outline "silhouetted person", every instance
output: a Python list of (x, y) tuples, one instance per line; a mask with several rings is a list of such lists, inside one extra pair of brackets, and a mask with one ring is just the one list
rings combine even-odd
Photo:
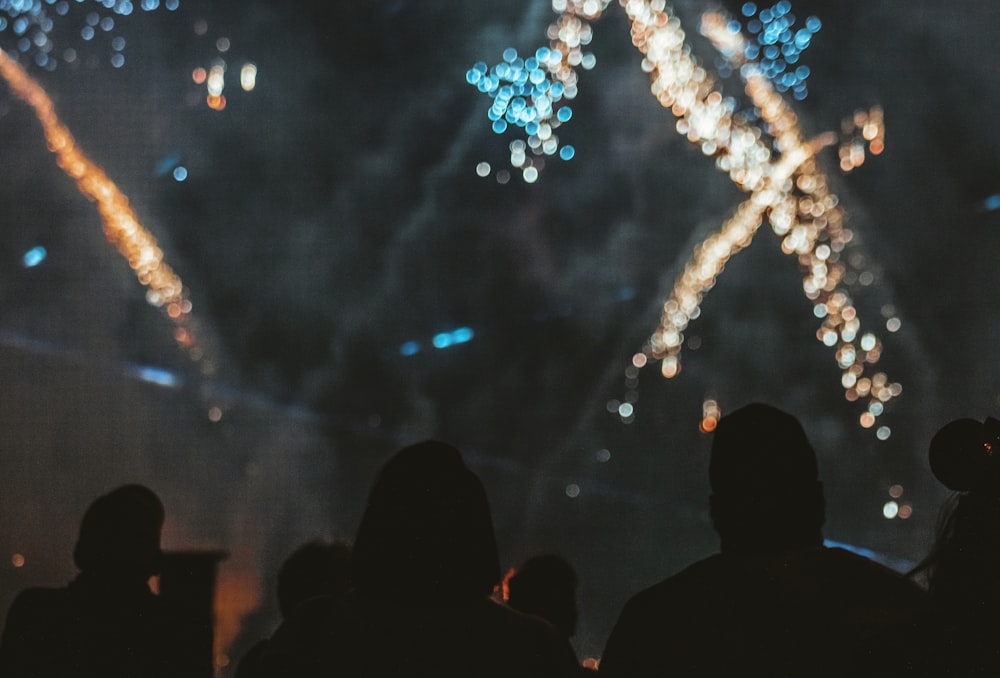
[(576, 596), (578, 581), (576, 573), (570, 563), (562, 557), (551, 554), (543, 554), (527, 559), (507, 581), (508, 592), (507, 603), (513, 609), (545, 619), (567, 638), (571, 638), (575, 633), (578, 614)]
[[(547, 620), (565, 638), (570, 639), (575, 635), (578, 616), (577, 597), (578, 577), (572, 565), (563, 557), (552, 554), (541, 554), (528, 559), (506, 579), (507, 595), (507, 604), (517, 611)], [(580, 676), (593, 675), (592, 671), (581, 666), (578, 672)]]
[(165, 512), (159, 498), (148, 488), (138, 485), (126, 485), (96, 499), (84, 514), (73, 556), (80, 573), (65, 589), (32, 588), (21, 592), (10, 607), (0, 645), (0, 676), (7, 678), (34, 677), (157, 678), (183, 675), (184, 653), (172, 641), (174, 626), (161, 601), (149, 590), (148, 579), (159, 572), (161, 558), (160, 537)]
[[(344, 542), (328, 542), (315, 539), (300, 546), (282, 563), (277, 576), (277, 596), (282, 620), (288, 618), (299, 604), (318, 596), (331, 596), (342, 599), (350, 589), (351, 546)], [(237, 668), (234, 678), (253, 678), (258, 675), (260, 659), (267, 647), (268, 639), (257, 642), (244, 656)]]
[(543, 621), (507, 608), (489, 599), (494, 586), (500, 580), (499, 561), (489, 505), (481, 482), (464, 464), (458, 451), (445, 443), (428, 441), (401, 449), (383, 467), (374, 484), (355, 539), (352, 560), (353, 591), (343, 602), (321, 597), (302, 604), (275, 633), (264, 658), (268, 676), (315, 675), (404, 678), (412, 676), (443, 678), (539, 677), (572, 675), (577, 665), (570, 644)]
[(722, 543), (720, 552), (634, 596), (625, 606), (601, 657), (600, 673), (613, 677), (666, 676), (850, 676), (860, 648), (890, 625), (913, 618), (919, 610), (925, 596), (918, 586), (891, 570), (843, 549), (823, 547), (822, 529), (825, 503), (814, 451), (798, 421), (792, 415), (756, 402), (722, 417), (713, 438), (709, 468), (711, 518)]
[(958, 419), (942, 427), (932, 439), (929, 450), (930, 466), (935, 477), (955, 493), (944, 504), (936, 540), (929, 554), (913, 573), (925, 575), (932, 603), (916, 629), (902, 629), (881, 647), (881, 661), (871, 675), (942, 676), (1000, 676), (1000, 458), (1000, 421), (988, 417), (984, 423), (971, 419)]

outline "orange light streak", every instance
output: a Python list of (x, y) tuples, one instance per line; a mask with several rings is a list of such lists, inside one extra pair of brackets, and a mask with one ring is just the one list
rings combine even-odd
[(199, 355), (189, 323), (191, 303), (185, 296), (184, 287), (179, 277), (163, 259), (163, 254), (155, 239), (140, 223), (127, 198), (101, 168), (88, 158), (78, 146), (69, 130), (60, 120), (51, 99), (38, 82), (31, 78), (19, 64), (0, 48), (0, 74), (7, 82), (13, 92), (31, 106), (42, 125), (49, 150), (56, 154), (58, 166), (75, 182), (79, 191), (97, 205), (102, 220), (105, 237), (127, 261), (141, 283), (147, 287), (146, 299), (151, 305), (164, 308), (171, 319), (178, 327), (175, 333), (178, 344), (189, 351), (192, 356)]

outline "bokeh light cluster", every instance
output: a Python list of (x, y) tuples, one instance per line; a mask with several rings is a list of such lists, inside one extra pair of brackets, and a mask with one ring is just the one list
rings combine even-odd
[[(214, 40), (215, 55), (211, 59), (208, 66), (198, 66), (191, 71), (191, 81), (200, 88), (204, 87), (204, 94), (200, 91), (188, 102), (192, 104), (203, 101), (209, 108), (218, 111), (224, 110), (228, 102), (224, 92), (227, 84), (227, 76), (231, 75), (231, 60), (228, 55), (232, 47), (232, 41), (227, 36), (220, 36)], [(257, 86), (258, 67), (253, 61), (245, 61), (239, 66), (237, 79), (243, 92), (252, 92)], [(194, 26), (195, 35), (203, 38), (208, 32), (208, 23), (200, 19)]]
[[(847, 284), (873, 284), (874, 274), (859, 269), (864, 257), (844, 257), (854, 234), (843, 225), (843, 211), (817, 160), (816, 154), (839, 140), (832, 132), (805, 140), (795, 113), (781, 95), (790, 91), (797, 101), (806, 97), (809, 68), (796, 64), (822, 23), (810, 16), (799, 30), (787, 0), (759, 12), (755, 3), (745, 3), (741, 10), (747, 25), (721, 12), (708, 12), (702, 16), (701, 30), (723, 58), (721, 78), (738, 72), (752, 116), (741, 111), (736, 97), (725, 95), (691, 52), (679, 19), (663, 0), (620, 0), (631, 23), (632, 42), (642, 54), (641, 68), (650, 75), (652, 96), (676, 117), (676, 129), (716, 163), (748, 197), (720, 229), (697, 246), (663, 306), (660, 324), (626, 371), (627, 392), (623, 401), (610, 400), (606, 408), (626, 423), (634, 422), (638, 371), (651, 361), (660, 360), (662, 374), (670, 379), (680, 373), (680, 351), (688, 323), (699, 316), (702, 298), (714, 285), (728, 259), (749, 245), (765, 220), (781, 239), (782, 252), (796, 257), (804, 273), (803, 290), (822, 322), (816, 337), (835, 351), (846, 399), (868, 405), (859, 420), (863, 427), (872, 428), (889, 400), (901, 394), (901, 386), (874, 369), (883, 347), (875, 333), (863, 331)], [(551, 130), (572, 117), (568, 107), (555, 104), (576, 96), (576, 65), (593, 66), (593, 58), (580, 50), (592, 40), (590, 22), (602, 16), (608, 0), (553, 0), (552, 7), (560, 16), (547, 30), (551, 44), (522, 59), (512, 47), (505, 51), (502, 62), (490, 68), (482, 61), (467, 72), (465, 79), (494, 100), (488, 113), (495, 133), (504, 134), (512, 124), (523, 128), (529, 139), (511, 142), (511, 164), (521, 169), (526, 182), (536, 181), (542, 161), (533, 161), (527, 153), (554, 155), (560, 142)], [(884, 126), (879, 108), (852, 117), (846, 158), (841, 150), (841, 166), (845, 171), (860, 164), (854, 131), (877, 155), (884, 147)], [(490, 165), (482, 161), (477, 168), (479, 176), (489, 176)], [(885, 425), (877, 429), (878, 438), (885, 441), (891, 432)]]
[(880, 155), (885, 150), (885, 127), (883, 110), (878, 106), (874, 106), (867, 110), (858, 110), (851, 116), (844, 119), (842, 124), (840, 145), (838, 151), (840, 169), (846, 173), (862, 165), (866, 157), (866, 148), (873, 155)]
[[(527, 57), (521, 57), (513, 46), (503, 51), (502, 61), (490, 67), (484, 62), (477, 62), (466, 74), (466, 81), (493, 99), (487, 114), (495, 134), (505, 134), (512, 126), (522, 129), (525, 138), (510, 142), (510, 165), (521, 170), (522, 178), (530, 184), (537, 180), (546, 156), (557, 156), (563, 160), (571, 160), (577, 152), (572, 145), (561, 145), (555, 130), (572, 118), (573, 111), (565, 101), (576, 98), (578, 83), (577, 68), (592, 69), (596, 63), (596, 57), (583, 49), (591, 42), (593, 34), (589, 21), (599, 18), (610, 0), (588, 0), (584, 2), (560, 0), (553, 0), (552, 7), (560, 17), (548, 27), (549, 46), (540, 47)], [(479, 176), (489, 176), (490, 164), (481, 162), (476, 169)]]
[[(749, 197), (719, 231), (698, 245), (664, 305), (660, 322), (643, 351), (651, 359), (660, 359), (663, 376), (674, 377), (680, 372), (679, 356), (688, 323), (699, 315), (702, 297), (712, 287), (729, 258), (749, 245), (765, 218), (781, 239), (782, 252), (796, 256), (804, 272), (803, 291), (814, 304), (815, 316), (823, 320), (816, 337), (835, 351), (846, 399), (866, 403), (858, 423), (871, 429), (889, 401), (903, 390), (882, 372), (870, 373), (881, 356), (882, 344), (874, 333), (863, 332), (856, 307), (843, 282), (852, 260), (843, 256), (854, 234), (843, 225), (843, 211), (816, 159), (816, 153), (837, 141), (831, 132), (810, 140), (804, 139), (795, 114), (782, 97), (768, 69), (754, 59), (742, 34), (733, 30), (734, 20), (718, 12), (703, 15), (702, 32), (734, 65), (744, 83), (746, 95), (760, 114), (760, 127), (733, 115), (735, 104), (726, 99), (691, 54), (678, 18), (671, 15), (664, 2), (644, 0), (622, 0), (632, 22), (633, 42), (643, 55), (643, 68), (651, 74), (653, 95), (678, 118), (677, 129), (715, 161)], [(879, 439), (889, 436), (888, 426), (878, 428)], [(854, 273), (853, 280), (874, 278)]]
[[(107, 58), (112, 67), (119, 68), (125, 64), (126, 38), (121, 34), (119, 20), (137, 11), (150, 12), (162, 7), (173, 12), (179, 7), (179, 0), (140, 0), (135, 3), (128, 0), (13, 0), (0, 0), (0, 35), (3, 39), (2, 45), (10, 55), (29, 60), (39, 67), (50, 71), (55, 70), (60, 62), (73, 63), (81, 59), (88, 46), (107, 42)], [(58, 45), (54, 36), (57, 28), (70, 30), (59, 32), (66, 44)]]
[[(744, 22), (734, 19), (728, 20), (728, 28), (733, 34), (750, 35), (749, 39), (741, 40), (741, 59), (757, 63), (765, 76), (771, 80), (776, 90), (783, 93), (790, 91), (794, 99), (803, 101), (808, 95), (807, 80), (810, 74), (808, 66), (799, 64), (801, 54), (809, 46), (814, 35), (821, 27), (821, 21), (815, 16), (807, 17), (802, 28), (795, 28), (796, 18), (792, 11), (792, 4), (786, 0), (781, 0), (773, 6), (759, 11), (756, 3), (748, 2), (741, 7)], [(717, 64), (720, 77), (728, 77), (733, 69), (740, 67), (733, 60), (734, 53), (724, 48)]]

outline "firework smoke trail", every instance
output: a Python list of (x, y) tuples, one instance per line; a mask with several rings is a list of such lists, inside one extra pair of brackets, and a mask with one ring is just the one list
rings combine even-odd
[(142, 284), (147, 287), (146, 299), (152, 306), (163, 307), (175, 325), (174, 339), (194, 361), (203, 357), (191, 326), (191, 303), (187, 298), (180, 278), (163, 259), (163, 253), (152, 236), (139, 222), (126, 197), (100, 167), (90, 160), (77, 145), (69, 130), (58, 118), (51, 99), (38, 82), (29, 76), (25, 70), (0, 48), (0, 73), (15, 94), (31, 106), (42, 125), (50, 151), (56, 154), (59, 167), (75, 181), (79, 191), (97, 204), (106, 238), (128, 262)]

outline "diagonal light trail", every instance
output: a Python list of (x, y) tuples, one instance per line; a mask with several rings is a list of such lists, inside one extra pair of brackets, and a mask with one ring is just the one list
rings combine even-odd
[(163, 308), (175, 325), (174, 337), (178, 345), (195, 361), (201, 360), (203, 352), (196, 339), (191, 316), (192, 304), (186, 295), (182, 280), (164, 260), (163, 253), (152, 234), (141, 225), (127, 198), (101, 168), (87, 157), (77, 144), (68, 128), (59, 119), (52, 101), (41, 85), (4, 51), (0, 48), (0, 73), (15, 94), (31, 106), (42, 125), (49, 149), (56, 155), (58, 165), (76, 184), (79, 191), (96, 204), (102, 220), (105, 237), (128, 262), (139, 280), (147, 289), (146, 298), (151, 305)]

